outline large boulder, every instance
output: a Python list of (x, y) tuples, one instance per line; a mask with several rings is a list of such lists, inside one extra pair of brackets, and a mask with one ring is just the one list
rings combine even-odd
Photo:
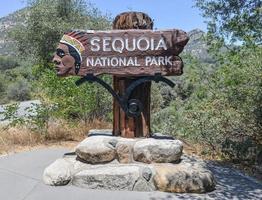
[(61, 185), (65, 185), (69, 183), (71, 179), (71, 172), (72, 164), (66, 160), (61, 158), (57, 160), (49, 166), (44, 170), (43, 179), (44, 183), (48, 185), (52, 185), (56, 186)]
[(45, 184), (55, 186), (67, 185), (71, 180), (75, 173), (76, 173), (89, 167), (90, 165), (87, 164), (79, 161), (75, 158), (77, 157), (73, 155), (74, 156), (67, 156), (58, 159), (49, 165), (44, 171), (43, 176), (43, 180)]
[(78, 157), (84, 161), (88, 163), (94, 164), (105, 163), (113, 161), (116, 157), (116, 152), (115, 148), (117, 143), (117, 141), (116, 137), (106, 136), (97, 136), (93, 137), (89, 137), (84, 140), (77, 146), (75, 151)]
[(200, 193), (211, 191), (215, 188), (216, 183), (212, 173), (208, 170), (203, 161), (194, 157), (185, 155), (181, 156), (183, 147), (181, 141), (163, 138), (159, 139), (159, 136), (155, 138), (138, 138), (134, 139), (111, 136), (106, 136), (101, 133), (96, 132), (96, 134), (87, 138), (76, 147), (76, 155), (67, 155), (63, 158), (57, 160), (45, 169), (43, 179), (45, 184), (58, 186), (70, 183), (76, 186), (91, 189), (150, 191), (157, 190), (166, 192), (181, 193), (185, 192)]
[(211, 172), (206, 167), (204, 162), (196, 158), (184, 155), (183, 155), (180, 162), (175, 164), (167, 163), (155, 163), (153, 164), (137, 163), (122, 164), (116, 161), (105, 164), (96, 164), (94, 165), (81, 162), (74, 156), (67, 156), (57, 160), (45, 169), (43, 177), (44, 183), (57, 186), (60, 185), (64, 185), (71, 183), (76, 186), (91, 189), (125, 190), (146, 191), (158, 190), (166, 192), (181, 193), (185, 192), (202, 193), (212, 191), (215, 187), (216, 182)]
[(182, 162), (178, 164), (172, 164), (168, 163), (164, 164), (155, 164), (154, 168), (157, 174), (154, 177), (154, 181), (157, 189), (161, 191), (176, 193), (203, 193), (211, 191), (215, 189), (216, 182), (211, 172), (202, 166), (195, 163), (188, 163)]
[(158, 139), (148, 138), (149, 139), (145, 139), (137, 141), (134, 146), (133, 152), (135, 161), (146, 163), (171, 163), (179, 161), (180, 157), (181, 157), (183, 148), (182, 143), (181, 141), (177, 140)]
[(117, 144), (116, 145), (117, 158), (120, 163), (125, 163), (125, 164), (134, 162), (133, 157), (133, 147), (136, 141), (135, 139), (126, 139), (122, 138), (124, 139), (119, 140)]
[(118, 190), (126, 190), (133, 191), (131, 190), (142, 191), (150, 191), (155, 190), (155, 187), (152, 178), (153, 173), (149, 167), (142, 166), (138, 165), (126, 165), (122, 164), (116, 165), (106, 164), (104, 165), (98, 165), (89, 169), (84, 170), (74, 175), (72, 180), (72, 184), (83, 188), (94, 189)]

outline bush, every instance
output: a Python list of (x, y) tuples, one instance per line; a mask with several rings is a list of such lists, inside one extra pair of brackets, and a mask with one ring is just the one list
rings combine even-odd
[[(84, 84), (77, 88), (75, 82), (77, 78), (70, 77), (70, 78), (61, 79), (56, 76), (53, 69), (53, 64), (50, 63), (58, 43), (64, 32), (74, 29), (108, 29), (110, 26), (110, 19), (106, 16), (102, 15), (99, 11), (90, 4), (83, 0), (33, 0), (29, 2), (29, 8), (25, 17), (26, 23), (15, 27), (8, 35), (16, 42), (20, 55), (31, 61), (31, 65), (36, 65), (33, 70), (33, 76), (27, 76), (26, 78), (31, 81), (33, 79), (34, 96), (43, 100), (57, 107), (56, 116), (67, 119), (83, 120), (86, 122), (95, 118), (110, 118), (110, 110), (111, 106), (110, 95), (99, 86), (88, 84)], [(17, 100), (23, 99), (16, 97), (26, 96), (26, 90), (21, 90), (28, 85), (23, 85), (19, 82), (10, 86), (8, 94), (10, 98)], [(8, 71), (10, 80), (17, 79), (17, 71)], [(25, 91), (24, 95), (19, 95), (18, 86), (21, 86), (20, 91)], [(23, 71), (18, 71), (21, 76), (28, 75), (20, 73)]]
[[(75, 81), (79, 79), (79, 77), (73, 77), (61, 78), (57, 77), (53, 70), (45, 69), (47, 70), (41, 71), (42, 75), (36, 83), (39, 90), (40, 91), (36, 91), (38, 99), (41, 98), (57, 106), (57, 116), (65, 119), (78, 120), (82, 120), (86, 122), (95, 119), (108, 119), (111, 111), (112, 98), (110, 94), (103, 88), (99, 85), (87, 83), (85, 83), (79, 86), (76, 86)], [(106, 75), (103, 79), (110, 83), (111, 79)], [(38, 71), (39, 69), (35, 70)]]
[[(201, 68), (197, 69), (197, 62), (194, 68), (190, 68), (191, 65), (186, 66), (192, 71), (184, 76), (188, 76), (187, 80), (182, 81), (182, 88), (187, 87), (188, 83), (192, 84), (191, 91), (186, 99), (181, 98), (181, 96), (171, 103), (171, 106), (163, 111), (154, 115), (154, 120), (157, 125), (154, 129), (156, 132), (160, 130), (178, 136), (183, 137), (202, 144), (208, 145), (210, 153), (218, 153), (223, 155), (232, 159), (245, 160), (248, 154), (243, 152), (253, 148), (257, 150), (255, 155), (261, 154), (262, 136), (262, 89), (262, 67), (262, 51), (261, 47), (242, 47), (236, 52), (225, 52), (220, 62), (221, 66), (209, 74), (204, 74)], [(164, 112), (173, 116), (165, 118), (160, 122), (165, 114), (160, 114)], [(258, 156), (252, 156), (250, 162), (254, 163)]]
[(108, 28), (110, 23), (107, 16), (103, 16), (98, 10), (91, 5), (86, 3), (84, 0), (28, 0), (29, 6), (28, 12), (25, 13), (26, 24), (16, 25), (10, 32), (9, 35), (16, 43), (20, 55), (27, 59), (31, 59), (35, 64), (40, 63), (46, 64), (50, 62), (56, 47), (64, 32), (74, 29), (97, 29)]
[(19, 104), (15, 103), (13, 104), (9, 104), (4, 106), (4, 110), (1, 112), (0, 113), (3, 117), (1, 120), (2, 121), (6, 121), (7, 123), (7, 124), (6, 128), (13, 127), (20, 125), (21, 125), (25, 122), (23, 118), (20, 115), (19, 117), (17, 111), (19, 107)]
[(4, 71), (5, 70), (14, 68), (18, 66), (18, 64), (16, 60), (15, 61), (14, 57), (6, 57), (0, 56), (0, 71)]
[(22, 78), (20, 79), (19, 79), (15, 82), (10, 84), (7, 88), (7, 98), (10, 100), (21, 101), (30, 100), (31, 94), (30, 95), (31, 87), (27, 80)]
[(0, 75), (0, 96), (2, 97), (4, 94), (6, 90), (6, 83), (5, 78), (1, 73)]

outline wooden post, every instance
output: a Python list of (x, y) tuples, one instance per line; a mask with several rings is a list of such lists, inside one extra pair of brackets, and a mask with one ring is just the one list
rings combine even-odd
[[(117, 101), (114, 98), (113, 107), (113, 135), (120, 136), (128, 138), (141, 137), (150, 137), (150, 103), (151, 87), (151, 83), (144, 83), (136, 88), (131, 97), (140, 100), (143, 105), (143, 110), (141, 116), (136, 118), (132, 117), (128, 117), (125, 113), (121, 108)], [(153, 22), (151, 18), (147, 14), (139, 12), (126, 12), (118, 15), (115, 19), (113, 23), (113, 29), (153, 29)], [(123, 94), (125, 90), (135, 79), (131, 77), (127, 78), (125, 77), (113, 76), (113, 87), (115, 91), (121, 95)]]
[[(82, 31), (76, 30), (65, 33), (60, 41), (55, 55), (53, 61), (56, 66), (57, 75), (62, 77), (71, 75), (83, 77), (76, 82), (80, 84), (86, 81), (97, 82), (106, 87), (115, 96), (125, 97), (124, 103), (131, 103), (123, 108), (133, 116), (137, 112), (142, 114), (137, 117), (131, 117), (124, 112), (118, 102), (114, 98), (113, 109), (113, 135), (131, 138), (138, 137), (150, 137), (150, 106), (151, 82), (141, 84), (131, 90), (132, 95), (125, 90), (141, 76), (153, 76), (157, 74), (163, 76), (180, 76), (183, 72), (183, 62), (179, 56), (189, 39), (185, 31), (173, 29), (158, 31), (152, 31), (153, 26), (153, 22), (149, 16), (140, 12), (126, 12), (117, 16), (113, 23), (113, 30), (107, 31)], [(114, 91), (105, 83), (96, 77), (101, 74), (113, 74), (113, 85)], [(168, 80), (158, 76), (160, 80), (172, 85)], [(133, 100), (128, 102), (125, 100)]]

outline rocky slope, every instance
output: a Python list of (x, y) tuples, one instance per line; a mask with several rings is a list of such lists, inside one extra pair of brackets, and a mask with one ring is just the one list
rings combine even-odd
[(210, 55), (208, 54), (207, 49), (208, 49), (207, 45), (204, 40), (205, 32), (199, 29), (193, 29), (192, 31), (188, 32), (190, 39), (183, 52), (186, 53), (188, 53), (198, 58), (203, 62), (209, 62), (207, 63), (213, 62)]
[(26, 23), (25, 22), (25, 17), (28, 12), (28, 9), (26, 8), (19, 10), (4, 17), (0, 18), (0, 55), (8, 55), (12, 54), (15, 48), (14, 45), (13, 41), (8, 38), (8, 33), (11, 29), (17, 25)]

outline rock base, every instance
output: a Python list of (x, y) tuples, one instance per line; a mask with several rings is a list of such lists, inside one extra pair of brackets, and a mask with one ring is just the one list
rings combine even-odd
[(204, 193), (214, 190), (216, 185), (215, 180), (211, 172), (205, 168), (204, 163), (195, 159), (191, 159), (187, 156), (182, 156), (182, 142), (177, 140), (165, 139), (156, 139), (152, 138), (146, 139), (131, 139), (109, 136), (105, 136), (102, 131), (101, 134), (96, 134), (87, 138), (76, 147), (76, 155), (69, 155), (57, 160), (45, 169), (43, 179), (46, 184), (57, 186), (70, 184), (84, 188), (93, 189), (119, 190), (140, 191), (151, 191), (158, 190), (168, 192), (174, 192), (183, 193), (187, 192), (196, 193)]

